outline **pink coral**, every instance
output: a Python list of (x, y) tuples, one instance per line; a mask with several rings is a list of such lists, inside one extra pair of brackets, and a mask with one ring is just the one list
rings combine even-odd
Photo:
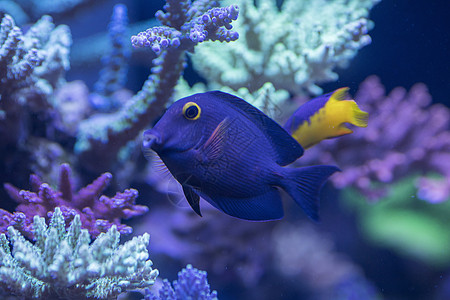
[(112, 177), (111, 173), (104, 173), (88, 185), (75, 193), (73, 189), (73, 184), (71, 178), (71, 170), (69, 164), (61, 164), (58, 190), (53, 189), (49, 184), (43, 183), (37, 175), (30, 175), (31, 191), (21, 190), (8, 183), (3, 185), (10, 196), (19, 204), (14, 213), (0, 209), (0, 232), (5, 232), (7, 227), (11, 225), (15, 227), (28, 237), (33, 237), (33, 232), (31, 226), (34, 214), (50, 219), (56, 206), (60, 208), (68, 225), (76, 214), (80, 215), (83, 228), (88, 229), (91, 235), (95, 237), (102, 232), (106, 232), (112, 225), (116, 225), (120, 233), (127, 234), (132, 233), (132, 228), (120, 223), (120, 219), (126, 219), (143, 214), (148, 211), (148, 207), (134, 204), (139, 192), (134, 189), (127, 189), (111, 198), (100, 194), (108, 186)]

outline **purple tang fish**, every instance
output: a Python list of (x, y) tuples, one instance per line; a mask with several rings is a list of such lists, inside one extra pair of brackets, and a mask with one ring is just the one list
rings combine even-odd
[(295, 168), (285, 167), (303, 155), (303, 148), (288, 132), (262, 112), (242, 99), (219, 91), (214, 91), (193, 95), (179, 100), (172, 104), (153, 128), (144, 132), (143, 151), (153, 150), (158, 154), (176, 180), (181, 184), (187, 201), (195, 212), (201, 216), (199, 201), (200, 197), (228, 215), (247, 220), (273, 220), (282, 218), (284, 214), (280, 194), (278, 188), (285, 190), (313, 221), (318, 219), (319, 194), (321, 187), (330, 175), (339, 170), (337, 167), (324, 165)]

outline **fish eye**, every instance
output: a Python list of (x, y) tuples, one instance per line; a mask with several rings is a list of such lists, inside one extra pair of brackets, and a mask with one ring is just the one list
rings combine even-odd
[(200, 117), (201, 111), (200, 107), (195, 103), (193, 102), (189, 102), (185, 104), (183, 108), (183, 114), (186, 119), (191, 120), (196, 120)]

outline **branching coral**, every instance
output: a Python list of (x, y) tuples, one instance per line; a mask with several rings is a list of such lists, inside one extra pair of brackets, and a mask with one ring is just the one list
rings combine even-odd
[(120, 148), (133, 139), (155, 118), (161, 113), (170, 98), (186, 64), (185, 52), (192, 51), (197, 44), (207, 40), (223, 40), (228, 41), (237, 39), (237, 34), (230, 30), (231, 28), (230, 21), (237, 19), (238, 9), (234, 6), (223, 8), (211, 8), (217, 5), (216, 1), (198, 1), (193, 2), (187, 1), (168, 1), (164, 8), (166, 12), (158, 11), (157, 16), (163, 26), (151, 28), (144, 32), (132, 37), (132, 44), (137, 47), (150, 47), (159, 55), (153, 62), (152, 73), (144, 84), (142, 90), (126, 103), (122, 109), (116, 113), (102, 116), (95, 116), (82, 122), (78, 135), (75, 150), (91, 169), (98, 170), (103, 169), (115, 159)]
[(35, 238), (34, 244), (28, 241), (13, 227), (8, 227), (8, 238), (12, 245), (12, 252), (5, 234), (0, 234), (0, 288), (20, 297), (50, 299), (58, 298), (73, 299), (110, 299), (127, 290), (139, 288), (146, 288), (153, 285), (158, 274), (158, 270), (152, 268), (152, 261), (148, 259), (148, 251), (149, 235), (145, 234), (119, 246), (120, 234), (114, 226), (96, 238), (91, 245), (88, 231), (82, 228), (79, 214), (75, 216), (67, 230), (63, 214), (60, 209), (56, 208), (48, 227), (44, 218), (34, 217), (33, 227)]
[(118, 108), (121, 104), (113, 94), (119, 90), (124, 88), (124, 86), (128, 69), (128, 60), (130, 52), (129, 40), (127, 34), (128, 19), (126, 6), (122, 4), (118, 4), (114, 6), (110, 24), (108, 27), (111, 45), (108, 53), (102, 57), (103, 68), (100, 72), (100, 77), (94, 86), (96, 94), (91, 96), (92, 101), (91, 101), (95, 108), (101, 111), (111, 111)]
[(19, 205), (14, 213), (10, 213), (4, 210), (0, 209), (0, 232), (5, 232), (8, 226), (12, 226), (17, 229), (23, 234), (29, 237), (33, 237), (33, 231), (31, 225), (34, 214), (48, 219), (52, 217), (52, 211), (59, 206), (64, 218), (68, 222), (72, 220), (76, 215), (80, 215), (82, 227), (88, 229), (89, 233), (95, 237), (115, 226), (120, 233), (125, 234), (131, 233), (132, 228), (126, 225), (120, 223), (121, 219), (126, 219), (147, 213), (148, 207), (134, 204), (139, 192), (134, 189), (128, 189), (121, 193), (117, 193), (114, 197), (110, 198), (100, 194), (108, 185), (112, 177), (111, 173), (104, 173), (89, 185), (74, 193), (72, 181), (70, 177), (71, 170), (68, 164), (62, 164), (60, 168), (59, 188), (56, 190), (46, 183), (42, 183), (41, 179), (35, 175), (30, 175), (31, 191), (20, 190), (9, 184), (5, 184), (5, 188), (8, 193)]
[[(448, 108), (440, 104), (431, 105), (431, 98), (424, 84), (415, 84), (408, 93), (404, 88), (395, 88), (389, 95), (385, 95), (385, 91), (378, 78), (373, 76), (366, 79), (354, 97), (363, 110), (370, 114), (369, 125), (366, 129), (356, 131), (351, 135), (336, 139), (323, 141), (318, 145), (307, 151), (300, 162), (304, 164), (312, 163), (337, 164), (343, 171), (330, 179), (339, 188), (350, 186), (355, 187), (370, 198), (377, 198), (383, 195), (387, 187), (386, 183), (390, 183), (415, 173), (423, 175), (434, 172), (442, 175), (446, 179), (424, 179), (418, 181), (418, 187), (422, 197), (434, 202), (446, 200), (449, 196), (447, 188), (450, 176), (450, 112)], [(434, 182), (442, 186), (438, 193), (430, 189)]]
[(252, 93), (267, 82), (271, 82), (277, 90), (285, 90), (298, 94), (310, 93), (319, 94), (322, 90), (315, 84), (337, 80), (338, 76), (333, 70), (337, 67), (346, 67), (358, 50), (372, 41), (367, 33), (373, 25), (368, 19), (369, 9), (380, 0), (324, 1), (308, 1), (284, 0), (278, 9), (276, 0), (258, 0), (255, 5), (253, 0), (224, 1), (224, 3), (237, 3), (241, 9), (241, 15), (235, 26), (240, 35), (239, 41), (221, 50), (216, 43), (206, 43), (199, 46), (192, 58), (195, 67), (208, 81), (214, 88), (228, 86), (235, 90), (246, 86)]
[(189, 263), (187, 266), (178, 273), (178, 280), (173, 281), (173, 287), (168, 280), (164, 278), (162, 287), (160, 288), (158, 296), (156, 296), (146, 290), (145, 300), (178, 300), (182, 299), (211, 300), (217, 300), (217, 291), (210, 291), (210, 287), (207, 278), (207, 273), (192, 267)]
[(16, 143), (18, 139), (24, 138), (24, 123), (26, 119), (26, 111), (37, 112), (46, 110), (52, 105), (47, 101), (52, 94), (54, 89), (61, 85), (65, 71), (69, 69), (69, 48), (71, 44), (71, 35), (68, 27), (64, 25), (54, 26), (51, 17), (45, 15), (24, 34), (15, 24), (13, 20), (9, 15), (5, 15), (1, 22), (0, 35), (0, 130), (3, 140), (2, 146), (12, 143)]

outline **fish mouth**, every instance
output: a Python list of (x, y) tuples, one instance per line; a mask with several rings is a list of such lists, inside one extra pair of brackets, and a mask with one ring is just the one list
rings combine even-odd
[(143, 140), (142, 147), (147, 150), (151, 149), (155, 150), (157, 150), (153, 148), (158, 145), (161, 145), (161, 138), (160, 134), (154, 131), (150, 130), (146, 131), (145, 131), (143, 135)]
[(166, 140), (163, 143), (161, 135), (157, 132), (151, 129), (144, 132), (143, 137), (142, 147), (144, 154), (151, 152), (152, 150), (159, 154), (159, 155), (167, 153), (175, 153), (175, 152), (179, 153), (188, 151), (192, 149), (192, 147), (186, 149), (178, 147), (175, 145), (170, 145), (171, 143)]

